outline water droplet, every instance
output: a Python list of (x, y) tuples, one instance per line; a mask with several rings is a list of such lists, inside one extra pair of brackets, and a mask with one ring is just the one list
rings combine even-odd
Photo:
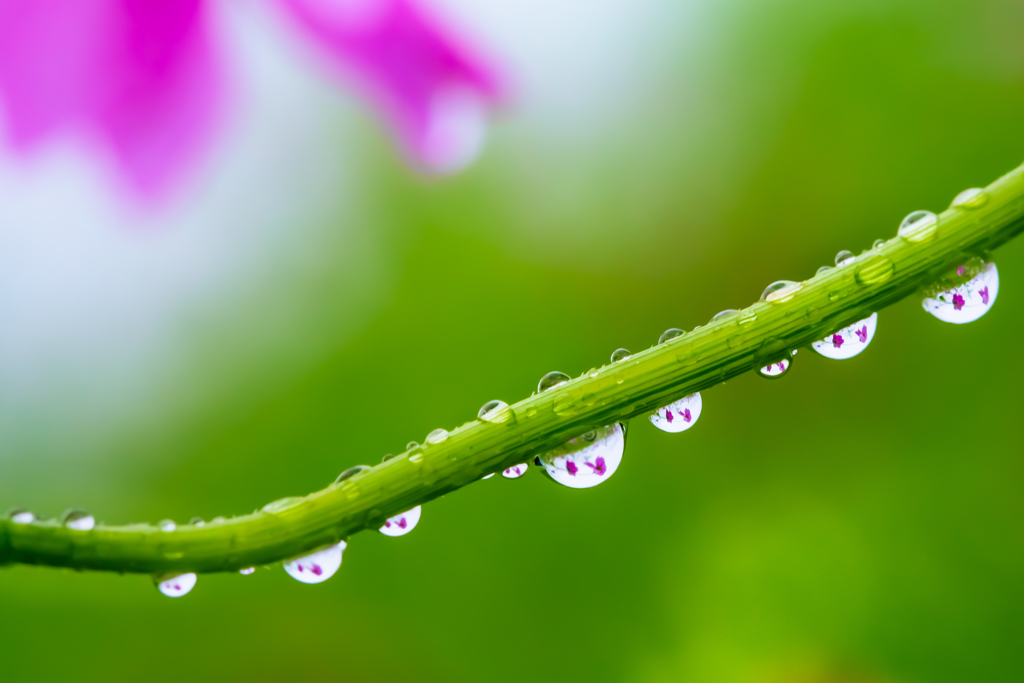
[(76, 530), (85, 531), (92, 530), (95, 526), (95, 521), (94, 517), (85, 511), (77, 510), (68, 510), (64, 515), (62, 520), (65, 527)]
[(239, 574), (244, 575), (252, 575), (255, 571), (255, 567), (248, 567), (239, 570)]
[(205, 526), (205, 521), (200, 517), (194, 517), (190, 519), (189, 524), (196, 527), (200, 527)]
[(18, 524), (29, 524), (35, 521), (35, 515), (30, 511), (22, 509), (16, 509), (11, 512), (9, 517), (12, 522)]
[(842, 267), (853, 261), (856, 257), (853, 253), (847, 250), (842, 250), (836, 254), (834, 262), (835, 262), (836, 267)]
[(616, 423), (592, 431), (571, 440), (554, 449), (539, 456), (535, 460), (553, 480), (568, 487), (581, 489), (596, 486), (611, 477), (620, 465), (625, 445), (623, 424)]
[(783, 358), (778, 360), (763, 367), (757, 371), (759, 376), (769, 379), (775, 379), (780, 377), (788, 372), (792, 364), (792, 359), (787, 359)]
[(818, 268), (815, 275), (819, 275), (827, 272), (833, 270), (832, 266), (825, 265)]
[(570, 377), (564, 373), (556, 371), (548, 373), (542, 377), (538, 384), (538, 392), (543, 392), (566, 383), (566, 382), (570, 381)]
[(833, 359), (849, 359), (861, 353), (871, 342), (875, 333), (877, 324), (877, 313), (873, 313), (871, 316), (839, 330), (827, 336), (824, 340), (813, 342), (811, 347), (820, 355)]
[(174, 521), (169, 519), (159, 521), (157, 527), (162, 531), (167, 532), (171, 532), (176, 530), (177, 526)]
[(981, 207), (988, 202), (989, 196), (980, 188), (971, 188), (959, 193), (952, 201), (951, 207), (962, 209), (973, 209)]
[(873, 242), (872, 247), (873, 249), (877, 249), (884, 245), (885, 244), (885, 240), (881, 239), (877, 239)]
[(521, 463), (508, 468), (503, 471), (502, 476), (509, 479), (515, 479), (524, 475), (528, 468), (528, 463)]
[(727, 309), (716, 314), (712, 317), (710, 322), (712, 322), (733, 316), (739, 313), (739, 310), (735, 309)]
[(429, 445), (436, 445), (446, 440), (449, 436), (449, 432), (441, 427), (430, 432), (425, 439), (425, 443)]
[(396, 457), (395, 455), (388, 453), (390, 454), (385, 454), (382, 458), (381, 462), (383, 463), (388, 461)]
[(372, 470), (372, 466), (358, 465), (347, 469), (340, 473), (336, 479), (334, 484), (338, 484), (351, 478), (358, 474)]
[(866, 285), (884, 282), (890, 278), (894, 271), (894, 264), (887, 258), (879, 254), (875, 254), (868, 257), (859, 264), (855, 276), (856, 282)]
[(658, 344), (662, 344), (673, 339), (680, 337), (686, 334), (685, 330), (677, 328), (669, 328), (661, 334), (658, 340)]
[(932, 239), (936, 236), (937, 230), (938, 218), (934, 213), (927, 211), (915, 211), (904, 218), (898, 229), (898, 236), (913, 242), (920, 242)]
[(331, 545), (306, 555), (284, 562), (283, 566), (286, 572), (298, 581), (309, 584), (321, 583), (332, 577), (341, 565), (343, 551), (347, 546), (346, 542), (342, 541), (334, 545)]
[(412, 531), (417, 525), (421, 516), (421, 506), (418, 506), (398, 515), (388, 518), (380, 529), (381, 533), (393, 537), (402, 536)]
[(214, 518), (213, 518), (210, 523), (213, 524), (221, 524), (226, 522), (227, 521), (226, 517), (222, 516), (218, 516)]
[(489, 473), (481, 478), (481, 480), (486, 480), (491, 478), (496, 475), (494, 474), (496, 473)]
[(650, 416), (651, 423), (660, 430), (671, 433), (676, 433), (684, 431), (695, 425), (702, 411), (702, 399), (699, 392), (685, 396), (669, 405), (660, 408)]
[(302, 503), (304, 499), (301, 497), (287, 497), (270, 502), (261, 508), (261, 511), (270, 514), (275, 514), (294, 507)]
[(190, 592), (197, 582), (197, 577), (195, 573), (174, 574), (172, 573), (154, 577), (154, 582), (160, 592), (165, 596), (174, 598), (181, 597)]
[(957, 268), (956, 275), (949, 275), (925, 290), (926, 296), (922, 302), (923, 308), (941, 321), (957, 324), (969, 323), (983, 316), (994, 305), (999, 289), (999, 277), (995, 263), (986, 263), (981, 259), (975, 258)]
[(619, 348), (614, 351), (611, 355), (610, 359), (612, 363), (616, 363), (627, 359), (631, 357), (631, 352), (624, 348)]
[(792, 299), (799, 290), (802, 289), (802, 283), (782, 280), (772, 283), (765, 289), (761, 296), (761, 301), (766, 301), (774, 304), (786, 302)]
[(509, 408), (508, 404), (499, 400), (491, 400), (484, 404), (478, 412), (478, 418), (486, 422), (493, 423), (502, 423), (507, 422), (513, 417), (513, 413)]
[(411, 451), (420, 447), (419, 443), (415, 441), (411, 441), (406, 444), (406, 451)]

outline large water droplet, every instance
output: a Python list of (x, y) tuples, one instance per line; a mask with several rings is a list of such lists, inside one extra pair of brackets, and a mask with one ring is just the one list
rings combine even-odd
[(851, 252), (847, 250), (842, 250), (837, 253), (834, 260), (836, 267), (842, 267), (855, 260), (856, 256)]
[(782, 303), (791, 300), (796, 293), (802, 288), (802, 283), (782, 280), (772, 283), (764, 290), (761, 296), (761, 301), (766, 301), (773, 304)]
[(677, 433), (687, 430), (697, 422), (702, 410), (702, 399), (699, 392), (687, 396), (659, 409), (650, 416), (651, 423), (660, 430), (671, 433)]
[(955, 275), (947, 276), (926, 290), (926, 296), (922, 302), (923, 308), (941, 321), (957, 324), (969, 323), (983, 316), (994, 305), (999, 289), (999, 277), (995, 263), (988, 263), (976, 258), (958, 267)]
[(564, 373), (556, 371), (548, 373), (542, 377), (538, 384), (538, 392), (543, 392), (563, 384), (570, 381), (570, 377)]
[(196, 527), (201, 527), (205, 526), (205, 522), (202, 518), (197, 516), (190, 519), (189, 524)]
[(768, 379), (776, 379), (782, 376), (788, 372), (792, 365), (792, 356), (788, 358), (782, 358), (761, 368), (757, 371), (759, 376)]
[(963, 191), (956, 196), (950, 205), (954, 208), (965, 209), (973, 209), (978, 208), (986, 204), (990, 197), (980, 188), (972, 188)]
[(486, 422), (493, 423), (503, 423), (507, 422), (513, 417), (513, 413), (509, 408), (508, 404), (499, 400), (492, 400), (484, 404), (478, 413), (478, 418)]
[[(369, 471), (373, 469), (371, 466), (363, 465), (358, 465), (349, 468), (340, 473), (336, 479), (334, 484), (338, 484), (351, 478), (358, 474)], [(386, 459), (389, 456), (385, 456)]]
[(252, 575), (255, 571), (255, 567), (248, 567), (239, 570), (239, 574), (244, 575)]
[(77, 510), (68, 510), (63, 517), (63, 523), (65, 527), (76, 530), (85, 531), (92, 530), (95, 526), (95, 520), (93, 516), (85, 511)]
[(168, 519), (160, 520), (157, 525), (160, 530), (166, 532), (170, 532), (175, 531), (177, 527), (176, 523), (172, 520)]
[(22, 509), (16, 509), (11, 512), (9, 516), (12, 522), (18, 524), (29, 524), (35, 521), (35, 515), (30, 511)]
[(593, 487), (605, 481), (614, 474), (621, 462), (624, 449), (624, 427), (620, 422), (612, 425), (602, 427), (575, 438), (550, 451), (537, 456), (536, 460), (553, 480), (568, 487), (580, 489)]
[(871, 342), (875, 333), (877, 324), (877, 313), (873, 313), (871, 316), (839, 330), (827, 336), (824, 340), (813, 342), (811, 347), (820, 355), (833, 359), (849, 359), (861, 353)]
[(619, 348), (614, 351), (611, 355), (610, 359), (612, 363), (616, 363), (630, 358), (631, 354), (630, 351), (624, 348)]
[(283, 566), (286, 572), (298, 581), (309, 584), (321, 583), (332, 577), (341, 565), (343, 551), (347, 546), (346, 542), (342, 541), (336, 544), (326, 547), (309, 554), (284, 562)]
[(380, 529), (381, 533), (393, 537), (402, 536), (412, 531), (417, 525), (421, 516), (421, 506), (418, 506), (398, 515), (388, 518)]
[(430, 432), (425, 439), (425, 443), (429, 445), (435, 445), (441, 443), (447, 439), (449, 435), (448, 431), (442, 428), (438, 428)]
[(716, 314), (712, 317), (710, 322), (714, 322), (726, 318), (731, 317), (739, 313), (739, 310), (735, 309), (728, 309), (720, 312)]
[(683, 330), (678, 328), (669, 328), (661, 334), (658, 340), (658, 344), (662, 344), (668, 341), (682, 336), (687, 333)]
[[(270, 502), (263, 506), (260, 511), (271, 514), (275, 514), (294, 507), (302, 503), (304, 499), (301, 497), (287, 497)], [(217, 522), (215, 520), (211, 523)]]
[(863, 260), (858, 266), (855, 275), (855, 279), (858, 283), (866, 285), (879, 283), (888, 280), (894, 272), (894, 264), (887, 258), (879, 254), (874, 254)]
[(509, 479), (515, 479), (524, 475), (528, 468), (528, 463), (521, 463), (508, 468), (503, 471), (502, 476)]
[(197, 582), (197, 575), (193, 573), (175, 574), (171, 573), (154, 577), (154, 582), (160, 592), (165, 596), (174, 598), (181, 597), (190, 592)]
[(927, 211), (915, 211), (904, 218), (899, 227), (898, 232), (898, 236), (913, 242), (920, 242), (929, 240), (935, 237), (937, 233), (938, 218), (934, 213)]

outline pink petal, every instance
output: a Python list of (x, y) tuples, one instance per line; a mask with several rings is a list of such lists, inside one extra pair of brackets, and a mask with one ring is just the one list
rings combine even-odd
[(125, 179), (142, 197), (154, 199), (167, 192), (198, 159), (211, 135), (224, 97), (219, 62), (213, 50), (205, 0), (0, 0), (0, 96), (9, 142), (16, 151), (26, 153), (57, 134), (78, 133), (109, 151)]
[(351, 0), (339, 3), (329, 0), (277, 0), (292, 14), (303, 29), (317, 41), (334, 71), (354, 78), (394, 132), (405, 153), (413, 163), (427, 171), (448, 172), (458, 170), (472, 161), (481, 148), (486, 129), (486, 115), (499, 101), (503, 89), (495, 72), (449, 33), (414, 0)]

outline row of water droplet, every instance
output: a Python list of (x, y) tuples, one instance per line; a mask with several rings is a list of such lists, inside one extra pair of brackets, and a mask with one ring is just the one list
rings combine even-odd
[[(589, 431), (535, 457), (533, 463), (555, 482), (575, 489), (590, 488), (608, 480), (617, 470), (624, 454), (626, 425), (618, 422)], [(960, 324), (977, 320), (991, 308), (998, 294), (999, 280), (995, 264), (982, 257), (970, 258), (923, 291), (922, 307), (941, 321)], [(827, 358), (841, 360), (856, 357), (871, 343), (877, 327), (878, 313), (873, 314), (811, 343), (812, 350)], [(298, 581), (311, 584), (324, 582), (338, 571), (347, 543), (342, 541), (282, 563), (286, 572)], [(694, 392), (654, 411), (649, 418), (654, 427), (671, 434), (686, 431), (696, 424), (702, 412), (702, 397)], [(938, 217), (929, 211), (916, 211), (908, 215), (899, 225), (898, 238), (917, 243), (934, 239), (938, 233)], [(421, 517), (421, 505), (386, 519), (379, 532), (391, 538), (406, 535), (416, 527)], [(868, 284), (884, 281), (892, 274), (892, 264), (879, 255), (868, 256), (856, 274), (857, 283)], [(186, 594), (196, 585), (196, 573), (182, 573), (155, 577), (157, 588), (165, 595), (176, 598)], [(803, 283), (782, 280), (767, 286), (760, 300), (774, 304), (789, 301), (803, 288)], [(508, 403), (495, 399), (484, 404), (477, 415), (480, 420), (498, 425), (514, 418)], [(784, 351), (756, 373), (769, 380), (788, 374), (798, 350)], [(982, 189), (970, 189), (958, 195), (951, 206), (966, 211), (984, 206), (990, 198)], [(90, 513), (72, 509), (61, 518), (65, 527), (79, 531), (92, 531), (96, 522)], [(537, 389), (541, 394), (570, 381), (571, 377), (558, 371), (542, 376)], [(819, 268), (818, 274), (849, 266), (859, 258), (849, 251), (840, 251), (833, 266)], [(302, 501), (298, 498), (288, 498), (265, 505), (262, 511), (275, 514)], [(713, 316), (711, 322), (740, 315), (739, 323), (753, 322), (754, 316), (730, 309)], [(528, 471), (529, 463), (519, 463), (503, 470), (503, 478), (518, 479)], [(20, 509), (10, 513), (11, 522), (28, 525), (36, 520), (32, 512)], [(659, 337), (658, 344), (667, 344), (687, 334), (683, 329), (669, 328)], [(446, 441), (450, 432), (438, 428), (427, 435), (425, 445), (434, 445)], [(344, 470), (334, 483), (339, 484), (371, 468), (363, 465)], [(631, 358), (630, 351), (620, 348), (611, 353), (612, 365)], [(172, 520), (163, 520), (157, 526), (164, 532), (174, 532), (177, 527)], [(408, 443), (405, 450), (414, 451), (421, 447), (416, 441)], [(240, 569), (240, 575), (253, 574), (255, 567)], [(204, 520), (195, 517), (189, 524), (203, 526)], [(874, 250), (886, 243), (877, 239)], [(494, 477), (493, 471), (482, 478)]]

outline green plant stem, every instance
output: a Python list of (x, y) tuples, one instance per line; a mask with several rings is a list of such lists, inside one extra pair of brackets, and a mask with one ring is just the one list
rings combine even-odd
[(512, 405), (503, 423), (475, 420), (456, 429), (441, 443), (418, 447), (347, 480), (297, 500), (274, 512), (258, 512), (203, 526), (186, 525), (168, 533), (150, 525), (98, 526), (90, 531), (69, 530), (56, 521), (16, 524), (7, 519), (0, 521), (0, 564), (19, 563), (143, 573), (231, 571), (278, 561), (345, 539), (360, 530), (377, 528), (387, 518), (479, 480), (484, 475), (525, 461), (596, 427), (648, 413), (691, 393), (700, 391), (778, 359), (789, 350), (802, 347), (911, 294), (949, 270), (966, 257), (994, 249), (1024, 230), (1024, 165), (987, 187), (988, 201), (977, 209), (952, 208), (942, 213), (933, 238), (916, 242), (897, 237), (857, 257), (853, 263), (816, 275), (784, 302), (760, 302), (697, 330)]

